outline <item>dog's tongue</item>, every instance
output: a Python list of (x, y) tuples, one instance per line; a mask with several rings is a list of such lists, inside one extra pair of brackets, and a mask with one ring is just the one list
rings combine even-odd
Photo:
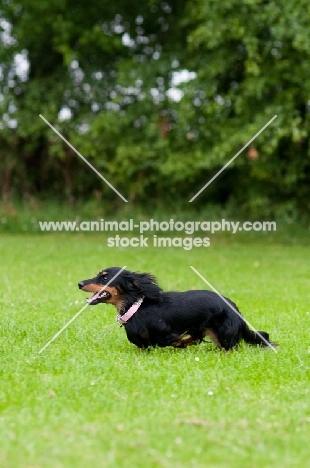
[(96, 293), (92, 296), (88, 298), (87, 297), (87, 302), (90, 304), (91, 303), (95, 300), (99, 298), (101, 293), (103, 292), (101, 291), (100, 293), (100, 291)]

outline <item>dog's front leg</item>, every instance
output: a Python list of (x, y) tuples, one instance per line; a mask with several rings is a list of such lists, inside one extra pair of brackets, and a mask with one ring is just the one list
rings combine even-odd
[(187, 331), (179, 335), (173, 335), (173, 341), (171, 342), (171, 346), (179, 348), (186, 348), (187, 346), (199, 344), (201, 340), (197, 337), (195, 337), (190, 334)]

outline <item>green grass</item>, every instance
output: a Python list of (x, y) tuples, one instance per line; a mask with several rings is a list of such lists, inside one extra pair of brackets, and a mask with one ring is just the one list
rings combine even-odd
[[(52, 235), (29, 234), (1, 237), (0, 255), (1, 315), (0, 466), (6, 468), (84, 468), (88, 466), (115, 468), (171, 468), (309, 467), (310, 400), (309, 355), (310, 303), (309, 246), (266, 244), (262, 242), (238, 243), (237, 238), (212, 243), (210, 248), (195, 248), (187, 252), (182, 249), (109, 249), (102, 234), (73, 235), (60, 233)], [(141, 352), (127, 341), (124, 330), (115, 323), (115, 309), (107, 306), (90, 307), (39, 356), (38, 351), (85, 303), (85, 294), (79, 291), (76, 285), (79, 280), (90, 277), (101, 269), (113, 265), (127, 265), (129, 269), (154, 272), (163, 288), (179, 290), (206, 287), (190, 268), (191, 264), (220, 291), (237, 303), (246, 318), (258, 329), (269, 331), (273, 340), (279, 343), (278, 353), (241, 345), (237, 352), (223, 353), (208, 343), (179, 350), (167, 348)]]

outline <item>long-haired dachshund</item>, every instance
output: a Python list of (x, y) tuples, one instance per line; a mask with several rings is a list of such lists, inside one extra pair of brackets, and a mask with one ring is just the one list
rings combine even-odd
[(162, 347), (171, 346), (183, 348), (189, 345), (201, 343), (206, 336), (210, 337), (215, 344), (222, 349), (229, 350), (239, 343), (241, 339), (252, 345), (267, 346), (271, 343), (267, 332), (261, 331), (257, 333), (250, 330), (240, 314), (236, 305), (230, 300), (225, 298), (226, 302), (216, 293), (206, 290), (192, 290), (184, 292), (163, 292), (158, 285), (155, 277), (148, 273), (135, 273), (116, 267), (112, 267), (101, 271), (96, 277), (79, 282), (78, 285), (81, 290), (95, 293), (87, 300), (90, 305), (105, 303), (114, 305), (118, 312), (117, 321), (125, 328), (128, 340), (140, 348), (147, 348), (155, 345)]

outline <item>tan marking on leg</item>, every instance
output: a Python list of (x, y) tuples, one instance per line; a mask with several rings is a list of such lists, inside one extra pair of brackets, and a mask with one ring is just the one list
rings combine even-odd
[(188, 346), (197, 344), (201, 341), (197, 338), (194, 338), (189, 334), (186, 332), (179, 336), (179, 339), (172, 343), (172, 346), (181, 348), (185, 348)]
[(145, 340), (149, 340), (149, 334), (147, 330), (145, 331), (141, 334), (141, 337)]
[(208, 328), (207, 327), (204, 331), (204, 336), (208, 336), (215, 344), (217, 346), (222, 349), (222, 347), (218, 340), (217, 336), (213, 330), (214, 329)]

